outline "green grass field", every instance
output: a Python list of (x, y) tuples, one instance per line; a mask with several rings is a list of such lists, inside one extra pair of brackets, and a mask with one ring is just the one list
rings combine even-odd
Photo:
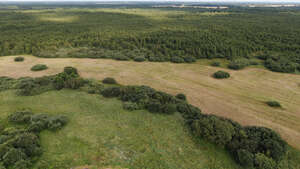
[(35, 165), (34, 168), (64, 169), (83, 166), (88, 166), (92, 168), (102, 168), (159, 169), (190, 168), (213, 169), (222, 168), (235, 169), (240, 168), (223, 149), (214, 146), (204, 141), (196, 142), (189, 133), (187, 128), (184, 125), (183, 120), (179, 114), (171, 115), (152, 114), (146, 111), (136, 111), (130, 112), (123, 110), (121, 101), (114, 99), (108, 99), (98, 95), (93, 95), (78, 91), (69, 90), (53, 91), (34, 96), (16, 96), (14, 91), (8, 91), (0, 92), (0, 119), (4, 122), (9, 113), (25, 109), (37, 113), (60, 114), (66, 115), (69, 119), (69, 123), (61, 130), (57, 132), (45, 131), (41, 133), (41, 141), (44, 152), (42, 156)]

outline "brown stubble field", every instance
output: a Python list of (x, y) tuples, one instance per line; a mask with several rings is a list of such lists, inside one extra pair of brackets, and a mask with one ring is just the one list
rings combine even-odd
[[(256, 125), (269, 127), (277, 131), (293, 146), (300, 150), (300, 75), (287, 74), (277, 73), (258, 68), (249, 68), (239, 71), (225, 70), (231, 73), (231, 78), (224, 80), (218, 80), (211, 77), (211, 74), (218, 70), (224, 69), (205, 65), (200, 61), (194, 64), (152, 63), (154, 62), (147, 62), (139, 63), (131, 61), (120, 61), (101, 59), (84, 59), (62, 58), (52, 59), (38, 58), (31, 56), (25, 56), (25, 62), (14, 62), (14, 56), (0, 57), (0, 76), (7, 76), (15, 78), (27, 76), (36, 77), (55, 74), (61, 72), (65, 66), (73, 66), (78, 69), (82, 77), (98, 79), (100, 80), (106, 77), (114, 77), (119, 83), (129, 85), (147, 85), (159, 90), (173, 94), (182, 93), (186, 94), (190, 103), (199, 107), (205, 113), (210, 113), (230, 118), (239, 122), (245, 125)], [(268, 107), (264, 102), (270, 100), (278, 100), (284, 107), (279, 109)], [(45, 64), (50, 68), (40, 72), (33, 72), (29, 69), (36, 64)]]

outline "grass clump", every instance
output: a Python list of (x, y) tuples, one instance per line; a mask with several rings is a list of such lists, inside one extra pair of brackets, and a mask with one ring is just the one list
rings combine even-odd
[(278, 108), (282, 107), (280, 103), (277, 101), (271, 100), (273, 101), (267, 101), (266, 104), (271, 107), (275, 107)]
[(47, 65), (41, 64), (36, 64), (38, 65), (33, 65), (35, 66), (31, 67), (31, 71), (40, 71), (48, 69)]
[(104, 79), (101, 81), (105, 84), (117, 84), (117, 82), (114, 78), (108, 77)]
[(24, 61), (24, 57), (15, 57), (14, 60), (16, 62), (23, 62)]
[(213, 76), (214, 78), (219, 79), (223, 79), (231, 77), (229, 76), (231, 75), (227, 72), (223, 71), (218, 71), (214, 73)]

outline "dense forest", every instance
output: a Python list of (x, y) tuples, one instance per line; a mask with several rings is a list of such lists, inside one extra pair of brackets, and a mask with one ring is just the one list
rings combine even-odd
[(177, 63), (192, 62), (202, 58), (222, 58), (230, 60), (235, 68), (239, 69), (251, 64), (251, 59), (262, 59), (265, 67), (273, 71), (293, 73), (300, 71), (300, 10), (296, 8), (278, 8), (274, 9), (264, 8), (251, 8), (233, 7), (221, 10), (195, 9), (190, 8), (178, 9), (169, 8), (157, 9), (149, 6), (137, 7), (92, 8), (87, 6), (72, 8), (65, 8), (57, 6), (49, 8), (35, 6), (31, 7), (8, 8), (1, 10), (0, 25), (0, 55), (32, 54), (41, 57), (78, 57), (101, 58), (111, 58), (119, 60), (152, 61), (160, 62), (169, 61)]

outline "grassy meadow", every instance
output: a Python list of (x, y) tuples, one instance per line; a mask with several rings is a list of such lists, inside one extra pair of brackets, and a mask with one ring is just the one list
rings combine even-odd
[(34, 96), (16, 96), (14, 90), (0, 92), (0, 117), (1, 121), (5, 120), (8, 114), (20, 110), (29, 110), (36, 113), (58, 114), (67, 116), (69, 120), (68, 124), (62, 130), (55, 132), (47, 131), (41, 132), (41, 141), (44, 152), (42, 156), (38, 161), (33, 168), (45, 169), (46, 168), (53, 169), (82, 168), (86, 167), (91, 168), (111, 168), (116, 169), (120, 168), (140, 169), (144, 168), (151, 169), (197, 168), (206, 169), (215, 169), (220, 168), (236, 169), (240, 168), (223, 149), (214, 146), (204, 141), (199, 142), (193, 139), (184, 125), (183, 120), (179, 114), (171, 115), (152, 114), (146, 111), (142, 110), (130, 112), (123, 109), (121, 101), (114, 99), (108, 99), (98, 95), (93, 95), (78, 91), (69, 90), (53, 91)]
[[(250, 67), (239, 71), (235, 71), (223, 68), (208, 66), (212, 60), (201, 60), (194, 64), (183, 64), (161, 63), (146, 62), (140, 63), (128, 61), (117, 61), (106, 59), (77, 59), (65, 58), (49, 59), (26, 56), (23, 63), (14, 62), (14, 57), (0, 57), (0, 76), (7, 76), (16, 78), (29, 76), (34, 77), (39, 77), (45, 75), (52, 75), (61, 72), (65, 66), (74, 66), (78, 69), (82, 77), (101, 80), (107, 77), (113, 77), (122, 84), (129, 85), (147, 85), (152, 87), (172, 94), (185, 93), (190, 103), (199, 107), (206, 113), (210, 113), (230, 118), (244, 125), (255, 125), (269, 127), (280, 133), (282, 137), (295, 147), (299, 148), (300, 134), (300, 127), (299, 123), (300, 117), (299, 111), (300, 95), (300, 79), (299, 75), (276, 73), (263, 69), (258, 66)], [(225, 80), (218, 80), (211, 77), (213, 73), (219, 70), (224, 70), (230, 73), (231, 77)], [(49, 67), (46, 71), (33, 72), (29, 69), (35, 64), (45, 64)], [(282, 108), (272, 108), (265, 104), (265, 101), (275, 100), (281, 102)]]
[[(71, 168), (82, 169), (87, 168), (94, 169), (105, 168), (120, 169), (124, 168), (137, 169), (145, 168), (162, 169), (184, 168), (219, 169), (237, 169), (242, 167), (236, 164), (230, 155), (221, 147), (217, 147), (203, 140), (197, 140), (192, 137), (180, 114), (170, 115), (154, 114), (144, 110), (139, 110), (131, 112), (123, 109), (121, 100), (110, 99), (80, 91), (65, 89), (60, 91), (51, 91), (35, 96), (17, 96), (14, 90), (0, 91), (0, 119), (2, 123), (6, 123), (6, 118), (10, 113), (21, 110), (26, 110), (36, 113), (56, 114), (68, 116), (69, 122), (63, 129), (56, 132), (46, 131), (41, 132), (41, 142), (44, 153), (34, 165), (33, 169), (42, 169), (49, 168), (54, 169)], [(274, 73), (256, 66), (239, 71), (228, 70), (224, 68), (225, 60), (219, 60), (222, 67), (215, 67), (207, 66), (214, 60), (201, 60), (194, 64), (178, 64), (145, 62), (141, 63), (133, 62), (124, 62), (106, 59), (76, 59), (64, 58), (48, 59), (31, 56), (24, 56), (24, 62), (15, 62), (13, 57), (0, 57), (0, 76), (7, 76), (16, 78), (29, 76), (36, 77), (55, 74), (61, 72), (65, 66), (73, 66), (78, 68), (80, 75), (85, 78), (91, 78), (101, 80), (106, 77), (115, 77), (120, 84), (149, 85), (157, 89), (174, 94), (185, 93), (191, 103), (199, 107), (206, 113), (211, 113), (231, 118), (245, 125), (254, 125), (270, 127), (280, 133), (293, 147), (298, 148), (299, 134), (298, 113), (299, 105), (300, 76), (291, 74)], [(281, 164), (282, 169), (289, 168), (299, 168), (300, 151), (293, 148), (289, 148), (288, 154)], [(224, 80), (217, 80), (210, 76), (217, 70), (225, 70), (231, 73), (231, 78)], [(272, 108), (263, 103), (269, 100), (278, 100), (283, 108)], [(35, 64), (44, 64), (49, 67), (45, 70), (36, 72), (29, 70)]]

